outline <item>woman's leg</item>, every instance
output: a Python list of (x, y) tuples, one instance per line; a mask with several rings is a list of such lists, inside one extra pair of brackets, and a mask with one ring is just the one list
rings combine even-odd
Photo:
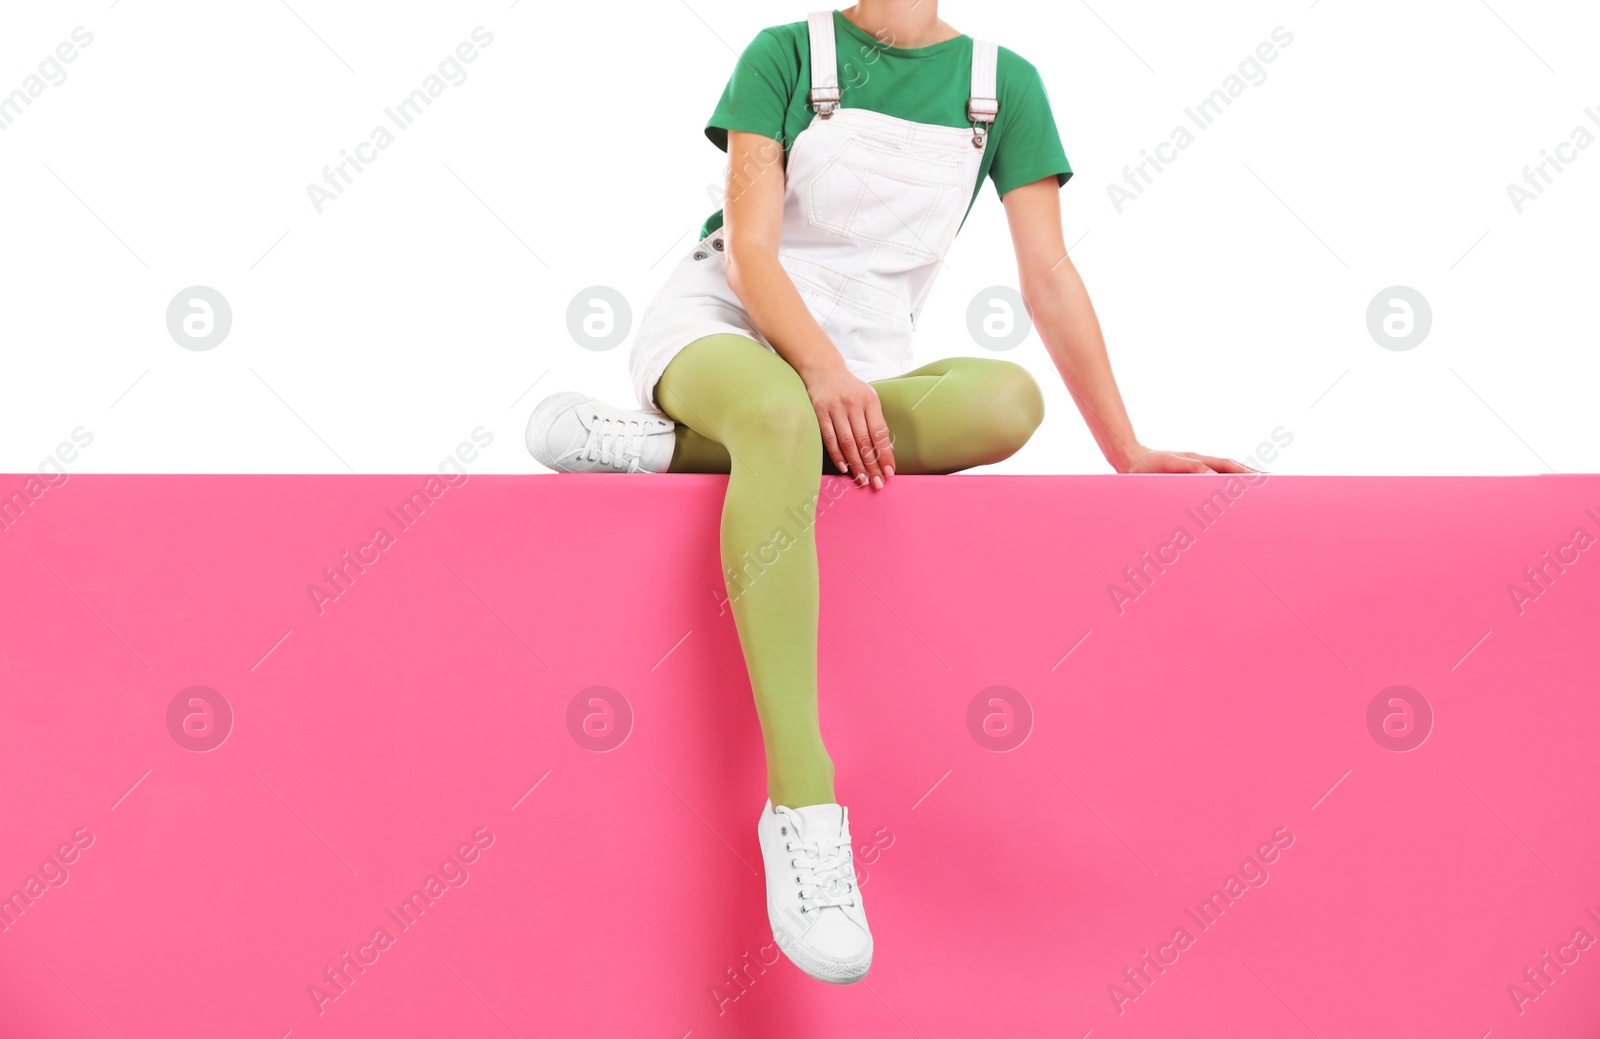
[[(1026, 369), (1014, 362), (991, 358), (951, 357), (930, 363), (904, 375), (871, 383), (879, 394), (894, 448), (897, 474), (947, 473), (1004, 460), (1024, 445), (1043, 420), (1044, 401), (1037, 383)], [(676, 432), (671, 472), (729, 473), (730, 458), (725, 447), (693, 426), (680, 424)], [(823, 472), (838, 475), (830, 459), (823, 457)]]
[(1027, 370), (1014, 362), (990, 358), (955, 357), (936, 361), (898, 377), (873, 382), (890, 432), (897, 474), (949, 473), (1002, 460), (1019, 450), (1043, 421), (1044, 403), (1040, 388)]
[(794, 808), (835, 802), (833, 765), (821, 739), (817, 700), (818, 567), (812, 522), (820, 489), (822, 446), (817, 421), (802, 379), (787, 362), (751, 338), (720, 333), (693, 341), (672, 359), (654, 390), (658, 406), (680, 425), (671, 472), (730, 472), (721, 521), (721, 552), (726, 588), (750, 679), (765, 744), (769, 792), (773, 804)]
[[(818, 570), (813, 525), (794, 521), (815, 514), (822, 471), (837, 472), (823, 454), (816, 418), (803, 382), (790, 365), (752, 339), (730, 334), (697, 339), (673, 358), (656, 387), (656, 403), (678, 423), (671, 472), (731, 473), (720, 526), (725, 582), (762, 726), (772, 804), (794, 807), (835, 802), (833, 764), (821, 740), (817, 703)], [(957, 357), (937, 361), (899, 377), (874, 382), (893, 438), (897, 474), (946, 473), (1002, 460), (1021, 448), (1043, 419), (1043, 398), (1035, 381), (1023, 367), (1005, 360)]]

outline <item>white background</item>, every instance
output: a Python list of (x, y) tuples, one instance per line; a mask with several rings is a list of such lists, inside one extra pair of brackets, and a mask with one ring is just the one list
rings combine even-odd
[[(17, 88), (80, 25), (94, 40), (1, 134), (0, 471), (30, 471), (79, 425), (95, 438), (68, 468), (84, 472), (428, 472), (478, 425), (496, 436), (475, 472), (542, 472), (521, 444), (526, 415), (545, 393), (574, 387), (631, 407), (624, 342), (605, 353), (580, 348), (567, 332), (567, 305), (587, 285), (615, 286), (639, 311), (715, 205), (723, 158), (701, 132), (735, 60), (760, 27), (802, 19), (806, 7), (750, 0), (551, 4), (530, 0), (441, 4), (258, 0), (230, 3), (8, 3), (0, 17), (0, 95)], [(1505, 189), (1578, 127), (1600, 101), (1595, 8), (1573, 2), (1332, 0), (1217, 5), (1148, 0), (1002, 4), (946, 0), (940, 15), (959, 30), (1009, 46), (1040, 68), (1076, 175), (1063, 191), (1067, 239), (1096, 305), (1138, 437), (1148, 445), (1246, 457), (1280, 425), (1294, 441), (1268, 468), (1275, 473), (1457, 474), (1600, 471), (1595, 413), (1594, 238), (1600, 146), (1588, 149), (1519, 215)], [(1016, 282), (1001, 204), (986, 183), (919, 327), (918, 360), (983, 352), (966, 333), (967, 304), (986, 286)], [(1117, 213), (1106, 191), (1281, 24), (1295, 40), (1143, 195)], [(319, 215), (305, 192), (481, 24), (494, 43)], [(1030, 367), (1045, 387), (1049, 417), (1033, 443), (993, 472), (1109, 472), (1035, 336), (1005, 355)], [(167, 331), (167, 304), (190, 285), (215, 287), (232, 305), (232, 331), (214, 350), (183, 350)], [(1413, 286), (1432, 304), (1432, 332), (1414, 350), (1384, 350), (1367, 331), (1367, 305), (1391, 285)]]

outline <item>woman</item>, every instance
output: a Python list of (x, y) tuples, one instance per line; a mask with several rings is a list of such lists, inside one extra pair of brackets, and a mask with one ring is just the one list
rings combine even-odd
[(763, 732), (770, 794), (757, 826), (775, 941), (798, 967), (823, 981), (852, 982), (866, 976), (874, 949), (855, 879), (847, 812), (835, 799), (833, 764), (820, 736), (817, 701), (818, 568), (812, 525), (791, 531), (775, 561), (752, 576), (740, 562), (792, 526), (790, 511), (816, 507), (821, 472), (844, 474), (876, 494), (900, 474), (949, 473), (1003, 460), (1025, 444), (1044, 416), (1040, 389), (1024, 368), (1002, 359), (949, 358), (908, 371), (912, 334), (932, 281), (986, 176), (1003, 201), (1015, 248), (1022, 294), (1034, 324), (1108, 461), (1119, 472), (1251, 472), (1234, 460), (1144, 448), (1137, 442), (1117, 391), (1092, 305), (1064, 246), (1057, 190), (1071, 175), (1043, 86), (1034, 67), (1013, 52), (959, 33), (938, 18), (936, 0), (861, 0), (854, 7), (763, 30), (742, 54), (705, 133), (729, 155), (726, 200), (642, 314), (629, 364), (643, 411), (622, 410), (577, 393), (559, 393), (540, 403), (528, 424), (528, 448), (544, 466), (563, 471), (730, 473), (721, 523), (721, 550), (730, 601)]

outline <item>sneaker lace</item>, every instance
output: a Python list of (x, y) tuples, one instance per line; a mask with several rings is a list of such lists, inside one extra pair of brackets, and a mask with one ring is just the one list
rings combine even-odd
[(619, 471), (640, 472), (645, 439), (649, 432), (641, 421), (634, 419), (622, 419), (590, 412), (587, 439), (578, 453), (580, 457), (607, 465)]
[(829, 906), (851, 906), (855, 904), (855, 885), (849, 838), (844, 836), (820, 838), (816, 841), (790, 840), (785, 846), (785, 850), (798, 855), (790, 861), (802, 890), (800, 896), (806, 903), (801, 912), (816, 911)]

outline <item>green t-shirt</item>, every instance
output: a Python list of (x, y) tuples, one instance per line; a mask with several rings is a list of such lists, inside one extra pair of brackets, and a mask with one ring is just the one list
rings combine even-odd
[[(923, 124), (968, 127), (967, 105), (971, 84), (972, 37), (965, 35), (920, 48), (897, 48), (880, 41), (833, 11), (841, 107), (863, 108)], [(804, 20), (762, 30), (744, 50), (704, 131), (711, 141), (726, 152), (728, 130), (757, 133), (782, 143), (786, 159), (795, 138), (815, 116), (807, 101), (811, 81), (808, 24)], [(1000, 196), (1017, 187), (1055, 174), (1059, 187), (1072, 175), (1041, 78), (1034, 66), (1010, 49), (998, 47), (996, 82), (999, 104), (967, 213), (986, 175)], [(723, 225), (721, 209), (709, 217), (701, 229), (701, 239)]]

